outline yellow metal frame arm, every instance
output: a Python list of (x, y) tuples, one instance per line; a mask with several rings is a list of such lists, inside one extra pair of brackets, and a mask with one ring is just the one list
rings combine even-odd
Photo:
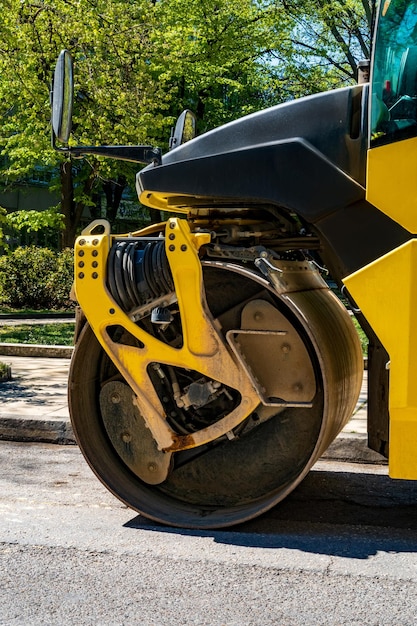
[[(211, 239), (207, 233), (192, 233), (187, 222), (173, 217), (166, 223), (165, 246), (178, 300), (183, 333), (183, 344), (181, 348), (175, 348), (164, 343), (135, 324), (113, 299), (106, 285), (107, 260), (113, 238), (108, 231), (101, 235), (85, 234), (77, 239), (75, 247), (75, 290), (77, 299), (101, 345), (132, 389), (136, 397), (136, 403), (160, 450), (173, 452), (201, 445), (228, 433), (246, 418), (259, 405), (260, 400), (248, 376), (224, 342), (223, 338), (213, 325), (205, 300), (201, 265), (198, 254), (199, 247)], [(193, 370), (239, 391), (241, 398), (239, 405), (229, 414), (208, 427), (188, 435), (178, 435), (168, 424), (165, 412), (148, 373), (148, 368), (153, 362)], [(108, 327), (120, 325), (139, 341), (142, 347), (130, 346), (114, 342), (109, 335)]]

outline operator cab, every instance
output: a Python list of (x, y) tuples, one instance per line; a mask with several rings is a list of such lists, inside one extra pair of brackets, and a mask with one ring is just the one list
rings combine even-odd
[(400, 0), (381, 0), (380, 11), (374, 53), (372, 77), (371, 147), (385, 144), (417, 136), (417, 1), (407, 2)]

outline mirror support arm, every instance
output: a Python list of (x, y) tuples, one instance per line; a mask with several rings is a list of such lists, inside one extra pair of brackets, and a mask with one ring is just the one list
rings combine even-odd
[(86, 146), (64, 147), (58, 147), (53, 140), (53, 148), (73, 158), (80, 158), (88, 154), (137, 163), (148, 164), (153, 163), (156, 165), (161, 165), (162, 153), (161, 149), (146, 145), (138, 146), (125, 146), (121, 145), (109, 146)]

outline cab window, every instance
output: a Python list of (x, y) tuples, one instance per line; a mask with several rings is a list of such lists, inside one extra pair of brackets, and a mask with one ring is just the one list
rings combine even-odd
[(374, 52), (371, 82), (371, 147), (397, 141), (417, 135), (417, 0), (382, 0), (380, 6)]

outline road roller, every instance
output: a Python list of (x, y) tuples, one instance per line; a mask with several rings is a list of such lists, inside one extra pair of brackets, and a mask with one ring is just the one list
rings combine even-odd
[(52, 144), (67, 158), (94, 154), (138, 163), (136, 187), (140, 202), (165, 216), (164, 221), (122, 235), (113, 233), (105, 220), (94, 220), (75, 241), (75, 296), (81, 311), (69, 377), (69, 405), (73, 429), (82, 452), (95, 474), (116, 497), (150, 520), (173, 526), (200, 529), (222, 528), (250, 520), (276, 505), (295, 489), (352, 416), (362, 384), (364, 360), (352, 313), (369, 339), (368, 368), (368, 446), (388, 458), (391, 477), (417, 480), (417, 327), (414, 323), (417, 306), (417, 177), (413, 154), (417, 154), (417, 1), (385, 0), (379, 6), (368, 77), (354, 85), (290, 101), (247, 116), (197, 136), (195, 115), (187, 109), (178, 119), (165, 154), (156, 146), (74, 146), (70, 142), (74, 68), (70, 51), (61, 51), (55, 70), (52, 95)]

